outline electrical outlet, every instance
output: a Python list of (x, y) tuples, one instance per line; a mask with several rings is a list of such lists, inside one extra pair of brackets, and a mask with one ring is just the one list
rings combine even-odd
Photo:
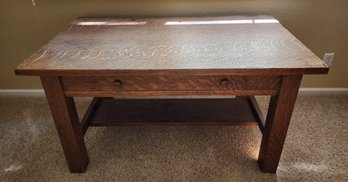
[(323, 58), (323, 62), (324, 61), (326, 65), (330, 67), (332, 64), (334, 57), (335, 53), (325, 53)]

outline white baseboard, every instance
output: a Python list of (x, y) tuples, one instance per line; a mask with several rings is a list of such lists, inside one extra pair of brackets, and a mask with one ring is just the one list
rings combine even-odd
[(348, 88), (300, 88), (299, 91), (299, 95), (320, 95), (341, 94), (348, 94)]
[[(320, 95), (339, 94), (348, 94), (348, 88), (300, 88), (299, 93), (299, 95)], [(5, 95), (9, 95), (13, 96), (17, 95), (20, 96), (24, 95), (31, 96), (44, 96), (44, 90), (42, 89), (0, 89), (0, 95), (4, 96)]]
[(42, 89), (0, 89), (0, 95), (3, 96), (16, 96), (14, 95), (23, 96), (44, 96), (44, 90)]

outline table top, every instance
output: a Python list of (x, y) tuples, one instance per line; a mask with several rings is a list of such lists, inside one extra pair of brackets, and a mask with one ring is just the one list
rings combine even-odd
[(126, 72), (152, 72), (173, 73), (173, 71), (193, 71), (238, 74), (264, 74), (268, 73), (275, 74), (319, 74), (328, 72), (328, 66), (313, 53), (275, 19), (269, 16), (224, 16), (226, 17), (148, 18), (127, 19), (105, 18), (80, 18), (71, 23), (67, 29), (60, 33), (28, 58), (16, 68), (15, 72), (20, 75), (105, 75)]

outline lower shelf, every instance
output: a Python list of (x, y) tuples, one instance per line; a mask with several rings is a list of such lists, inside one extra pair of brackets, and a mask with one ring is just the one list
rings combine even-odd
[(87, 112), (85, 117), (83, 120), (86, 126), (84, 132), (87, 130), (88, 126), (109, 126), (132, 125), (214, 125), (258, 125), (256, 116), (246, 97), (236, 97), (238, 98), (220, 99), (166, 99), (124, 99), (102, 98), (95, 98)]

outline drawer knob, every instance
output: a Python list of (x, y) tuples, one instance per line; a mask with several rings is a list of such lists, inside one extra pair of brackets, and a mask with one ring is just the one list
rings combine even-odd
[(123, 84), (124, 83), (120, 80), (114, 80), (114, 85), (117, 87), (121, 87)]
[(224, 78), (220, 80), (220, 86), (223, 86), (224, 87), (228, 85), (229, 84), (229, 80), (226, 78)]

